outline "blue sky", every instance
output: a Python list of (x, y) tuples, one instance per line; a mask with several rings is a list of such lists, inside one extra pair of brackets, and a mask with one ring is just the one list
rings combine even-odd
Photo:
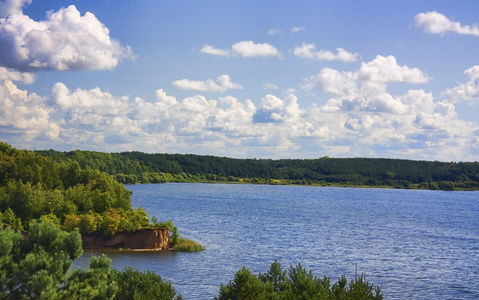
[(0, 139), (18, 148), (68, 150), (80, 149), (111, 152), (138, 151), (153, 153), (189, 153), (244, 158), (375, 157), (451, 161), (477, 161), (479, 157), (479, 25), (479, 1), (123, 1), (95, 1), (0, 0)]

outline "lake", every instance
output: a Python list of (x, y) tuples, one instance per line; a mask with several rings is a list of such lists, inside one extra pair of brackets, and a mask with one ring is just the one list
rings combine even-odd
[[(141, 270), (150, 269), (161, 275), (162, 279), (171, 282), (184, 299), (211, 299), (219, 293), (220, 283), (228, 283), (243, 265), (254, 273), (265, 272), (276, 258), (285, 269), (298, 263), (318, 277), (327, 276), (334, 282), (343, 274), (350, 280), (355, 277), (356, 265), (359, 273), (365, 272), (369, 282), (380, 286), (386, 299), (479, 299), (479, 192), (456, 192), (409, 190), (257, 185), (229, 184), (169, 183), (166, 184), (126, 185), (133, 192), (132, 203), (134, 208), (141, 206), (160, 221), (172, 220), (183, 238), (195, 240), (206, 247), (205, 251), (194, 253), (108, 253), (114, 267), (121, 270), (126, 264)], [(75, 262), (75, 266), (88, 266), (89, 256), (99, 254), (86, 252)]]

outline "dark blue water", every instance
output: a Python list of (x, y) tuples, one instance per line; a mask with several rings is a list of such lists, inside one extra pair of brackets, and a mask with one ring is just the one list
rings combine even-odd
[[(369, 282), (380, 285), (386, 299), (479, 299), (479, 192), (457, 192), (283, 186), (167, 183), (158, 185), (130, 185), (126, 187), (133, 191), (132, 202), (134, 207), (142, 206), (150, 215), (154, 215), (161, 221), (172, 219), (182, 237), (192, 239), (206, 246), (207, 250), (199, 253), (109, 253), (115, 268), (122, 269), (126, 264), (141, 270), (151, 269), (173, 284), (185, 299), (212, 299), (219, 291), (220, 283), (228, 283), (242, 266), (248, 267), (253, 273), (265, 272), (276, 258), (285, 268), (298, 263), (318, 276), (328, 275), (335, 282), (342, 274), (353, 279), (357, 263), (359, 273), (365, 272)], [(75, 264), (86, 265), (91, 254), (86, 252)]]

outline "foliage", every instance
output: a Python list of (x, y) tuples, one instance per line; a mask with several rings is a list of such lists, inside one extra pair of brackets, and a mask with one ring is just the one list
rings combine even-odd
[(174, 226), (173, 225), (170, 229), (170, 241), (173, 246), (179, 243), (180, 239), (180, 236), (178, 232), (176, 227)]
[(88, 270), (76, 269), (69, 275), (68, 279), (62, 287), (57, 295), (59, 299), (114, 299), (118, 290), (118, 286), (113, 277), (113, 271), (111, 268), (111, 263), (110, 259), (103, 255), (104, 256), (93, 257), (90, 259), (89, 268)]
[[(78, 228), (82, 234), (96, 232), (106, 235), (111, 235), (121, 231), (134, 231), (144, 228), (152, 228), (147, 213), (141, 208), (133, 210), (131, 206), (131, 193), (113, 177), (101, 171), (93, 169), (87, 166), (83, 169), (77, 161), (61, 162), (56, 162), (49, 158), (37, 155), (30, 151), (15, 149), (5, 143), (0, 142), (0, 216), (3, 222), (19, 229), (26, 228), (31, 221), (40, 219), (51, 220), (65, 230), (72, 231)], [(156, 221), (155, 226), (164, 226)], [(173, 236), (174, 241), (178, 238)]]
[(105, 256), (91, 257), (88, 270), (78, 269), (70, 271), (73, 260), (82, 254), (82, 247), (80, 235), (78, 231), (69, 232), (61, 231), (53, 222), (43, 221), (33, 221), (29, 227), (29, 231), (23, 234), (8, 227), (0, 230), (0, 296), (4, 299), (161, 299), (182, 299), (181, 295), (176, 296), (176, 292), (169, 282), (163, 282), (160, 276), (150, 271), (140, 272), (128, 267), (121, 271), (112, 270), (110, 259)]
[(328, 277), (320, 278), (313, 275), (312, 272), (305, 269), (299, 264), (295, 267), (291, 266), (287, 272), (283, 270), (279, 262), (276, 261), (270, 267), (268, 273), (255, 275), (245, 267), (237, 271), (233, 280), (226, 285), (221, 284), (220, 289), (220, 293), (215, 298), (216, 300), (237, 299), (282, 299), (286, 300), (305, 299), (339, 299), (344, 300), (351, 299), (383, 299), (380, 289), (367, 282), (365, 275), (358, 276), (348, 284), (346, 277), (342, 276), (338, 281), (331, 286), (331, 282)]
[(185, 154), (150, 154), (138, 152), (106, 153), (86, 151), (57, 152), (52, 150), (34, 152), (57, 161), (69, 164), (76, 162), (84, 169), (88, 167), (113, 175), (117, 181), (125, 184), (140, 183), (184, 182), (236, 182), (276, 184), (280, 183), (306, 185), (314, 184), (321, 185), (352, 185), (359, 186), (408, 188), (439, 189), (449, 190), (456, 189), (479, 189), (479, 162), (459, 162), (417, 161), (394, 159), (368, 158), (334, 158), (324, 157), (316, 159), (283, 159), (275, 160), (243, 159)]
[(69, 233), (62, 231), (56, 226), (50, 223), (33, 221), (30, 225), (28, 233), (24, 236), (18, 231), (8, 228), (0, 230), (0, 294), (5, 298), (13, 299), (30, 298), (38, 298), (51, 299), (55, 297), (65, 282), (73, 260), (81, 255), (82, 251), (80, 234), (76, 231)]
[(205, 248), (199, 244), (193, 241), (186, 239), (179, 239), (175, 245), (174, 243), (173, 249), (174, 251), (189, 252), (194, 252), (203, 251)]
[(23, 226), (20, 218), (16, 217), (15, 213), (13, 211), (9, 206), (2, 214), (0, 211), (0, 218), (1, 222), (10, 226), (16, 229), (22, 230), (23, 228)]
[(174, 299), (178, 300), (183, 299), (181, 295), (176, 296), (176, 291), (170, 282), (164, 282), (161, 278), (161, 276), (149, 270), (144, 272), (134, 270), (130, 267), (125, 267), (125, 269), (121, 271), (113, 271), (113, 277), (119, 288), (118, 292), (115, 298), (119, 300), (150, 299), (161, 300)]

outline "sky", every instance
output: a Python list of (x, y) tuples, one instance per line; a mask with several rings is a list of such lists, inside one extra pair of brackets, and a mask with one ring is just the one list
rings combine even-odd
[(0, 0), (0, 140), (22, 149), (87, 150), (109, 152), (138, 151), (149, 153), (186, 153), (240, 158), (277, 159), (303, 159), (324, 157), (366, 157), (440, 161), (479, 161), (479, 1), (327, 1), (323, 0), (285, 1), (243, 1), (73, 0)]

